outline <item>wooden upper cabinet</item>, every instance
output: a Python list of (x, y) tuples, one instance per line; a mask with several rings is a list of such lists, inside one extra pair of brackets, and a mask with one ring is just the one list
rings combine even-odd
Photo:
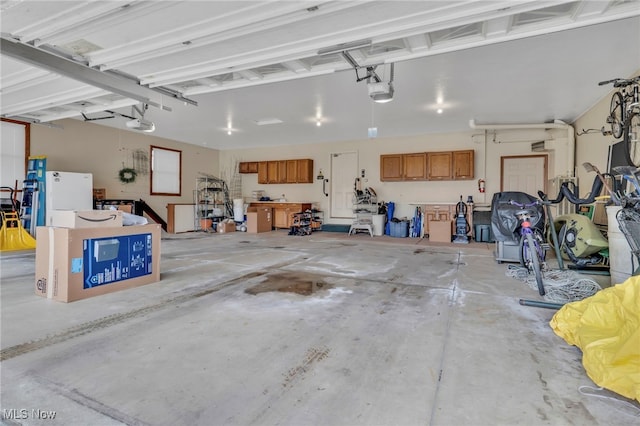
[(427, 153), (427, 171), (429, 180), (451, 180), (453, 176), (452, 169), (452, 160), (453, 156), (451, 151), (446, 152), (431, 152)]
[(265, 182), (270, 184), (277, 183), (278, 183), (279, 177), (278, 170), (279, 172), (279, 166), (278, 161), (267, 161), (267, 182)]
[(285, 160), (279, 160), (278, 162), (277, 160), (278, 166), (278, 171), (276, 181), (278, 183), (287, 183), (287, 161)]
[(245, 174), (250, 173), (258, 173), (258, 162), (240, 162), (239, 165), (239, 173)]
[(260, 161), (262, 162), (258, 162), (257, 168), (258, 172), (258, 183), (261, 184), (265, 184), (269, 183), (268, 168), (268, 162), (266, 161)]
[(403, 163), (404, 167), (403, 172), (403, 176), (404, 180), (425, 180), (427, 177), (426, 169), (427, 165), (427, 153), (417, 153), (413, 154), (403, 154)]
[(467, 180), (474, 179), (474, 150), (467, 150), (463, 151), (453, 151), (453, 180)]
[(286, 160), (286, 183), (296, 183), (298, 178), (298, 160)]
[(410, 181), (433, 180), (470, 180), (474, 178), (474, 150), (462, 150), (458, 151), (450, 151), (400, 154), (388, 154), (380, 156), (380, 181)]
[(380, 155), (380, 181), (399, 181), (403, 180), (403, 154), (391, 154), (389, 155)]
[(298, 162), (297, 163), (297, 176), (296, 183), (313, 183), (313, 159), (299, 159), (294, 161)]
[(258, 174), (258, 183), (263, 184), (305, 183), (313, 183), (313, 159), (298, 159), (296, 160), (277, 160), (256, 162), (256, 170)]

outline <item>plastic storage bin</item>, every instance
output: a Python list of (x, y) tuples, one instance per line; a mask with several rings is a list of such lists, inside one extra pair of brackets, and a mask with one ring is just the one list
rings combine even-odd
[(493, 240), (491, 233), (491, 225), (487, 224), (474, 224), (475, 230), (475, 242), (492, 242)]
[(399, 222), (390, 222), (390, 236), (395, 237), (409, 237), (409, 221), (401, 221)]

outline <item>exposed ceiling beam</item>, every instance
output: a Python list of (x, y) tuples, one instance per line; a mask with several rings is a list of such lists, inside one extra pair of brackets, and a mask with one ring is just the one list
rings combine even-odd
[(166, 104), (178, 101), (182, 103), (186, 102), (197, 106), (197, 102), (177, 95), (171, 96), (143, 86), (131, 80), (111, 74), (99, 71), (16, 40), (0, 37), (0, 49), (3, 54), (13, 58), (47, 70), (126, 97), (164, 110), (171, 111), (171, 107)]

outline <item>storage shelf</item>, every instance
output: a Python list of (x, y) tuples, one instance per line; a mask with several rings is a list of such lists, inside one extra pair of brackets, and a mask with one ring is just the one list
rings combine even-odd
[(210, 219), (212, 224), (218, 222), (228, 217), (233, 217), (233, 207), (229, 195), (228, 188), (225, 181), (221, 179), (211, 175), (200, 173), (201, 176), (196, 178), (196, 188), (193, 195), (195, 205), (194, 230), (208, 231), (206, 219)]

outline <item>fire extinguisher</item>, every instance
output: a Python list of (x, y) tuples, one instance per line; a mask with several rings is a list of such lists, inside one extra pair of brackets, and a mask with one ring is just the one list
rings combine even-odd
[(485, 180), (483, 179), (479, 179), (478, 182), (478, 189), (480, 193), (485, 193)]

